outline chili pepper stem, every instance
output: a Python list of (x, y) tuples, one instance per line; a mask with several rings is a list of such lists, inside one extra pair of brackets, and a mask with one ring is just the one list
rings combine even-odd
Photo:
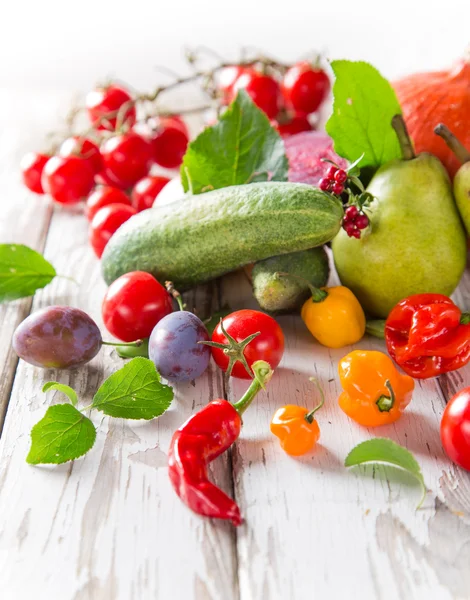
[(384, 332), (385, 324), (385, 320), (378, 319), (376, 320), (368, 320), (366, 323), (366, 333), (380, 339), (385, 339), (385, 330)]
[(316, 302), (321, 302), (327, 298), (328, 294), (326, 290), (318, 288), (312, 285), (308, 280), (304, 278), (290, 273), (284, 272), (276, 272), (274, 277), (288, 277), (296, 279), (302, 282), (308, 286), (312, 295), (312, 301), (318, 303)]
[(169, 294), (177, 301), (179, 308), (180, 311), (183, 311), (185, 309), (185, 305), (183, 303), (181, 295), (178, 290), (175, 289), (174, 284), (170, 281), (166, 281), (165, 283), (165, 287)]
[(138, 347), (142, 345), (144, 341), (140, 339), (133, 342), (127, 343), (122, 342), (120, 343), (102, 341), (102, 344), (105, 345), (116, 347)]
[(251, 366), (254, 374), (254, 378), (248, 389), (239, 401), (232, 405), (241, 416), (246, 409), (247, 409), (256, 395), (262, 388), (264, 389), (266, 385), (272, 377), (273, 371), (268, 363), (264, 361), (257, 361)]
[(325, 397), (324, 392), (322, 388), (314, 377), (310, 377), (309, 380), (314, 383), (318, 390), (320, 394), (321, 400), (319, 404), (313, 409), (308, 413), (305, 416), (306, 421), (310, 424), (313, 422), (315, 413), (324, 405), (325, 401)]
[(380, 412), (389, 412), (394, 405), (396, 400), (396, 396), (390, 381), (386, 379), (385, 385), (390, 392), (390, 396), (381, 395), (376, 402), (377, 405)]
[(404, 120), (402, 114), (396, 114), (392, 119), (392, 126), (396, 134), (401, 148), (402, 154), (404, 160), (411, 160), (416, 158), (412, 142), (410, 137)]
[(466, 312), (464, 313), (462, 313), (460, 319), (460, 324), (462, 325), (466, 325), (470, 323), (470, 313)]

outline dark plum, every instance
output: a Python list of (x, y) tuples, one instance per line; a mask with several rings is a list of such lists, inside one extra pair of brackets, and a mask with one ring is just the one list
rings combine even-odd
[(211, 355), (210, 347), (197, 342), (210, 340), (206, 327), (200, 319), (192, 313), (185, 311), (178, 311), (170, 314), (161, 319), (154, 328), (149, 339), (149, 357), (154, 363), (160, 374), (166, 379), (173, 382), (190, 381), (200, 376), (207, 369)]
[(13, 348), (20, 358), (33, 365), (46, 368), (68, 368), (77, 367), (90, 361), (100, 350), (102, 343), (101, 333), (95, 322), (84, 312), (76, 308), (64, 306), (50, 306), (37, 311), (26, 318), (17, 328), (13, 336), (12, 343)]

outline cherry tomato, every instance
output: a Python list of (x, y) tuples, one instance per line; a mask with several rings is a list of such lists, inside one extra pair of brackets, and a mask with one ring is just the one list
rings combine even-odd
[(296, 114), (289, 120), (285, 122), (272, 122), (273, 126), (277, 129), (282, 138), (288, 137), (292, 135), (306, 131), (310, 131), (314, 129), (314, 128), (310, 123), (307, 116), (302, 114)]
[(180, 166), (188, 145), (189, 137), (187, 127), (178, 115), (171, 117), (163, 117), (149, 123), (151, 130), (149, 137), (149, 141), (152, 147), (154, 161), (162, 167), (172, 169)]
[(160, 176), (148, 176), (138, 182), (133, 189), (131, 194), (132, 204), (138, 212), (152, 207), (155, 200), (160, 192), (170, 180), (168, 178)]
[(44, 168), (41, 179), (41, 183), (45, 192), (50, 194), (55, 201), (62, 204), (74, 204), (84, 199), (90, 192), (94, 185), (94, 175), (89, 165), (84, 159), (73, 156), (66, 157), (54, 156), (49, 159)]
[[(271, 316), (256, 310), (244, 309), (232, 313), (224, 318), (222, 322), (225, 330), (238, 343), (242, 342), (250, 335), (260, 332), (261, 333), (245, 346), (243, 353), (249, 367), (257, 360), (263, 360), (269, 363), (274, 370), (282, 359), (284, 348), (284, 336), (281, 328)], [(226, 371), (229, 365), (229, 358), (222, 348), (211, 347), (212, 355), (216, 363), (222, 370)], [(251, 379), (243, 364), (237, 360), (233, 367), (232, 376), (243, 379)], [(219, 322), (212, 335), (212, 341), (221, 344), (227, 344), (229, 340), (225, 337)]]
[(140, 271), (135, 271), (123, 275), (114, 281), (108, 289), (102, 304), (102, 314), (105, 326), (111, 334), (125, 342), (129, 342), (139, 339), (149, 337), (155, 325), (165, 316), (173, 312), (171, 297), (164, 287), (150, 274)]
[(448, 403), (444, 411), (441, 423), (440, 430), (441, 440), (445, 451), (452, 461), (466, 470), (470, 471), (470, 387), (467, 387), (456, 394)]
[(29, 152), (22, 158), (20, 166), (24, 185), (32, 191), (38, 194), (45, 194), (41, 182), (41, 178), (44, 167), (50, 157), (49, 155), (33, 152)]
[(228, 66), (220, 70), (218, 77), (217, 86), (221, 94), (221, 101), (223, 105), (229, 104), (233, 95), (233, 86), (240, 75), (248, 68), (238, 65), (234, 65)]
[[(89, 92), (86, 97), (85, 102), (89, 118), (93, 125), (98, 121), (100, 122), (95, 126), (99, 130), (109, 130), (113, 131), (116, 127), (117, 113), (123, 104), (130, 101), (131, 97), (128, 91), (117, 85), (113, 84), (105, 87), (99, 87)], [(135, 106), (129, 106), (122, 121), (131, 127), (136, 122), (136, 113)], [(100, 120), (103, 116), (111, 114), (106, 120)]]
[(94, 251), (99, 259), (102, 255), (106, 245), (118, 228), (133, 215), (138, 213), (132, 206), (127, 206), (123, 204), (110, 204), (99, 209), (91, 221), (89, 233), (89, 239)]
[(59, 156), (77, 156), (85, 160), (95, 174), (101, 172), (103, 165), (102, 158), (98, 147), (94, 142), (89, 139), (78, 136), (74, 136), (65, 140), (60, 147), (59, 152)]
[(309, 114), (315, 112), (326, 98), (330, 88), (330, 82), (328, 76), (322, 69), (313, 67), (309, 62), (305, 61), (298, 63), (290, 68), (285, 75), (282, 84), (282, 92), (287, 105), (297, 111)]
[(267, 75), (264, 75), (252, 69), (247, 69), (236, 80), (232, 88), (232, 100), (240, 89), (245, 89), (253, 101), (261, 110), (265, 112), (269, 119), (273, 119), (277, 116), (282, 107), (282, 98), (279, 84), (275, 79)]
[(97, 212), (103, 207), (112, 204), (122, 204), (130, 206), (131, 204), (130, 198), (121, 190), (117, 188), (108, 186), (101, 186), (94, 189), (88, 197), (86, 202), (85, 213), (88, 220), (91, 221)]
[(152, 149), (149, 143), (141, 136), (133, 132), (129, 132), (111, 137), (104, 142), (101, 147), (101, 152), (103, 159), (104, 166), (103, 173), (105, 177), (119, 187), (124, 189), (132, 186), (138, 181), (147, 175), (150, 169), (152, 162)]

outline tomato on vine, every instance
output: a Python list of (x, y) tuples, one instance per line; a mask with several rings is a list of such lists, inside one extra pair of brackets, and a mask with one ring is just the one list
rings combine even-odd
[(54, 156), (48, 160), (43, 170), (41, 180), (41, 185), (45, 192), (50, 194), (55, 201), (62, 204), (73, 204), (85, 199), (90, 192), (94, 185), (94, 174), (89, 165), (84, 159), (74, 156), (63, 157), (59, 156)]
[(183, 157), (186, 151), (189, 140), (189, 134), (185, 124), (180, 117), (176, 116), (170, 117), (161, 117), (150, 122), (149, 125), (151, 131), (148, 139), (151, 145), (153, 154), (153, 160), (162, 167), (170, 169), (177, 168), (181, 165)]
[(134, 187), (131, 194), (132, 204), (138, 212), (152, 207), (155, 200), (162, 189), (171, 180), (162, 176), (149, 176), (140, 180)]
[(141, 179), (147, 175), (152, 165), (152, 149), (149, 143), (141, 136), (131, 131), (129, 132), (113, 136), (104, 141), (101, 147), (101, 152), (104, 166), (103, 171), (103, 175), (115, 185), (124, 189), (131, 187)]
[(283, 79), (282, 86), (282, 92), (287, 105), (296, 111), (302, 112), (308, 114), (315, 112), (326, 98), (330, 89), (330, 82), (328, 76), (323, 69), (314, 66), (306, 61), (302, 61), (291, 67), (286, 73)]
[(97, 186), (87, 198), (85, 209), (85, 214), (88, 220), (91, 221), (97, 212), (103, 207), (112, 204), (122, 204), (130, 206), (131, 204), (130, 198), (121, 190), (117, 188), (109, 186)]
[(230, 376), (243, 379), (249, 379), (253, 377), (251, 367), (253, 363), (259, 360), (265, 361), (274, 369), (278, 366), (282, 358), (284, 350), (284, 337), (281, 327), (272, 317), (259, 311), (248, 309), (243, 309), (226, 316), (217, 326), (212, 335), (211, 342), (206, 343), (211, 346), (212, 355), (217, 365)]
[(114, 84), (103, 87), (98, 87), (87, 94), (85, 101), (87, 112), (91, 123), (99, 130), (109, 130), (114, 131), (116, 127), (118, 113), (120, 109), (125, 103), (129, 103), (129, 107), (124, 112), (122, 122), (132, 127), (136, 120), (136, 111), (135, 107), (131, 102), (132, 98), (128, 91), (122, 87)]
[(470, 386), (458, 392), (447, 404), (443, 414), (440, 429), (441, 440), (446, 453), (453, 462), (470, 472)]
[(164, 317), (172, 312), (172, 302), (170, 294), (153, 276), (148, 273), (140, 271), (135, 271), (123, 275), (114, 281), (107, 290), (102, 306), (102, 315), (105, 326), (112, 335), (125, 342), (131, 342), (138, 339), (149, 337), (156, 324)]
[(89, 239), (94, 251), (98, 258), (101, 258), (106, 245), (113, 235), (121, 225), (138, 212), (131, 206), (127, 206), (123, 204), (110, 204), (99, 209), (96, 213), (91, 222), (89, 232)]
[(57, 154), (61, 156), (77, 156), (85, 160), (95, 174), (99, 173), (102, 169), (103, 163), (98, 145), (88, 138), (79, 136), (73, 136), (64, 140)]
[(46, 164), (50, 158), (50, 156), (45, 154), (34, 152), (28, 152), (21, 160), (20, 168), (22, 173), (23, 184), (30, 190), (41, 195), (45, 193), (41, 182), (42, 173)]
[(292, 135), (306, 131), (310, 131), (314, 129), (314, 128), (309, 121), (307, 116), (303, 114), (299, 113), (284, 121), (284, 120), (272, 122), (273, 127), (277, 130), (282, 137), (288, 137)]
[(280, 87), (277, 81), (272, 77), (261, 73), (253, 69), (246, 69), (236, 80), (232, 88), (232, 100), (240, 89), (244, 89), (248, 94), (256, 105), (271, 119), (275, 119), (282, 107), (282, 99)]

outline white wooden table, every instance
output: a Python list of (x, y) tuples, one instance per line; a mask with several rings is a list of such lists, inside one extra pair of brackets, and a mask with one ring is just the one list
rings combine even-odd
[[(31, 311), (50, 304), (69, 304), (86, 310), (101, 324), (100, 307), (105, 288), (98, 264), (87, 242), (87, 224), (81, 213), (62, 210), (22, 188), (17, 167), (24, 152), (41, 147), (43, 136), (66, 110), (68, 98), (50, 94), (31, 96), (3, 92), (0, 98), (0, 242), (21, 242), (43, 252), (61, 273), (75, 276), (80, 286), (59, 278), (33, 298), (0, 306), (0, 423), (4, 423), (0, 444), (0, 599), (9, 600), (301, 600), (340, 598), (383, 599), (433, 598), (445, 600), (470, 598), (470, 475), (453, 466), (444, 455), (439, 438), (439, 421), (447, 399), (470, 382), (470, 367), (436, 380), (418, 382), (411, 406), (399, 422), (376, 431), (360, 428), (338, 409), (337, 361), (351, 349), (332, 351), (315, 344), (297, 316), (279, 319), (287, 338), (286, 354), (266, 393), (261, 394), (246, 415), (242, 436), (229, 453), (216, 461), (212, 471), (215, 481), (236, 498), (247, 521), (240, 528), (195, 517), (177, 498), (169, 484), (166, 467), (166, 454), (172, 431), (194, 411), (224, 392), (221, 374), (213, 364), (196, 385), (177, 385), (175, 402), (165, 416), (150, 422), (129, 422), (92, 415), (98, 430), (96, 446), (82, 459), (58, 467), (30, 466), (25, 463), (31, 426), (41, 418), (49, 404), (62, 401), (60, 394), (42, 394), (42, 383), (52, 379), (72, 385), (87, 404), (103, 379), (123, 363), (112, 349), (106, 348), (89, 365), (74, 371), (41, 370), (17, 360), (9, 345), (14, 328)], [(276, 407), (289, 402), (313, 406), (317, 399), (307, 376), (316, 375), (328, 395), (326, 405), (318, 416), (322, 434), (316, 452), (298, 460), (285, 455), (269, 432), (269, 421)], [(344, 457), (355, 444), (376, 435), (388, 436), (413, 451), (422, 467), (430, 491), (422, 510), (414, 511), (420, 492), (409, 477), (381, 467), (347, 471), (343, 466)], [(186, 301), (206, 314), (227, 301), (233, 309), (253, 304), (246, 279), (232, 275), (197, 290)], [(470, 278), (467, 274), (456, 296), (462, 308), (470, 309)], [(229, 399), (238, 398), (247, 384), (236, 380), (227, 391)], [(365, 338), (360, 347), (383, 349), (382, 342)]]

